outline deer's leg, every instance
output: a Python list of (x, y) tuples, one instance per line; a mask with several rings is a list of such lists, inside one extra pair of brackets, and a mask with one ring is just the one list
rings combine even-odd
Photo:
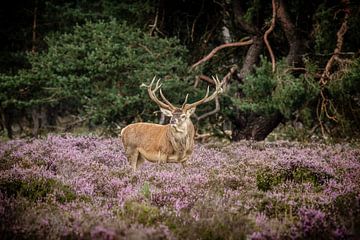
[(139, 155), (139, 153), (137, 149), (135, 149), (135, 150), (130, 153), (129, 152), (128, 158), (129, 162), (131, 165), (134, 171), (136, 171), (137, 167), (137, 163)]
[(144, 163), (146, 159), (144, 157), (140, 152), (139, 154), (137, 163), (137, 167), (139, 167)]
[(187, 161), (189, 158), (189, 156), (186, 156), (180, 160), (180, 162), (182, 165), (183, 169), (185, 169), (187, 165)]
[(187, 164), (186, 162), (182, 162), (181, 164), (184, 170), (186, 168)]

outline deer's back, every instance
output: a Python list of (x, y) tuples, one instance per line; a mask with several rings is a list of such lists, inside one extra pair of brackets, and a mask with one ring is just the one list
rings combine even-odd
[(129, 125), (122, 130), (121, 135), (122, 141), (125, 148), (131, 148), (135, 147), (144, 149), (146, 151), (158, 151), (171, 153), (173, 150), (169, 141), (168, 141), (166, 132), (168, 131), (169, 126), (165, 125), (146, 123), (135, 123)]

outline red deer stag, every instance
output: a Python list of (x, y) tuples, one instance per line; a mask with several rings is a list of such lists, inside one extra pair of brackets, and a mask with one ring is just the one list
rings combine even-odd
[[(196, 102), (189, 104), (187, 102), (188, 94), (181, 108), (176, 107), (169, 102), (164, 96), (161, 89), (160, 78), (156, 83), (154, 90), (153, 85), (155, 81), (155, 76), (149, 85), (143, 84), (147, 89), (150, 98), (159, 106), (162, 113), (171, 118), (169, 124), (163, 125), (143, 122), (131, 124), (122, 129), (121, 136), (126, 156), (134, 171), (146, 160), (159, 163), (182, 163), (184, 165), (192, 153), (194, 145), (194, 137), (195, 133), (194, 126), (189, 117), (194, 113), (197, 106), (212, 100), (223, 91), (222, 84), (217, 77), (213, 78), (215, 85), (215, 90), (209, 97), (209, 86), (204, 98)], [(156, 95), (156, 91), (160, 89), (160, 95), (163, 101), (159, 100)]]

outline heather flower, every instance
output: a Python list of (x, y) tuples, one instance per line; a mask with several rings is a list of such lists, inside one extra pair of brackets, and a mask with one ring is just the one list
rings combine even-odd
[[(75, 238), (117, 239), (121, 238), (170, 239), (213, 238), (219, 236), (230, 238), (237, 234), (253, 239), (270, 239), (319, 237), (342, 238), (356, 234), (355, 227), (359, 227), (360, 211), (360, 150), (346, 145), (303, 144), (286, 142), (264, 143), (260, 146), (250, 142), (233, 143), (223, 147), (203, 144), (197, 144), (186, 168), (178, 164), (157, 164), (146, 162), (134, 173), (129, 165), (120, 140), (116, 138), (102, 138), (91, 136), (51, 135), (43, 139), (15, 140), (0, 144), (0, 234), (8, 236), (31, 233), (40, 238), (52, 235), (55, 239), (68, 237)], [(42, 193), (32, 197), (23, 188), (32, 185), (35, 192)], [(259, 182), (264, 184), (263, 189), (259, 189)]]

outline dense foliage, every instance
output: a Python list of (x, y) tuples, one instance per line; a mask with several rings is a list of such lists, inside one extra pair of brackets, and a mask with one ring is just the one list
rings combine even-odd
[(296, 77), (290, 74), (287, 70), (289, 70), (287, 65), (282, 62), (279, 63), (275, 73), (272, 73), (271, 68), (271, 63), (265, 59), (263, 57), (260, 66), (256, 68), (254, 73), (247, 76), (243, 85), (240, 85), (245, 96), (243, 101), (236, 102), (242, 109), (266, 113), (271, 113), (275, 111), (281, 112), (286, 118), (290, 119), (297, 110), (306, 107), (306, 104), (314, 100), (319, 93), (319, 87), (311, 76), (307, 76), (303, 74)]
[[(226, 93), (220, 98), (221, 110), (196, 123), (199, 132), (212, 132), (235, 141), (246, 139), (264, 140), (281, 122), (295, 134), (301, 132), (305, 138), (316, 136), (329, 137), (358, 138), (360, 130), (357, 124), (360, 109), (358, 80), (360, 32), (359, 5), (354, 1), (328, 1), (318, 0), (310, 2), (276, 0), (276, 15), (274, 28), (268, 37), (276, 62), (276, 72), (271, 70), (269, 49), (264, 45), (264, 36), (272, 21), (272, 1), (203, 1), (106, 0), (50, 1), (44, 0), (12, 2), (0, 10), (0, 131), (2, 135), (33, 136), (55, 130), (67, 131), (78, 125), (92, 131), (98, 127), (105, 132), (114, 134), (117, 127), (136, 121), (158, 121), (159, 116), (153, 114), (158, 108), (148, 100), (145, 89), (138, 89), (141, 83), (150, 81), (155, 74), (165, 80), (164, 88), (168, 98), (176, 104), (181, 103), (186, 93), (190, 93), (190, 101), (198, 99), (211, 81), (211, 76), (228, 77)], [(195, 68), (189, 67), (217, 47), (242, 41), (253, 41), (249, 45), (238, 47), (225, 47)], [(198, 114), (210, 112), (214, 109), (214, 104), (208, 104), (199, 109)]]
[(223, 146), (198, 144), (185, 170), (180, 164), (155, 164), (147, 162), (134, 173), (124, 155), (119, 139), (111, 139), (91, 137), (75, 137), (68, 135), (28, 140), (12, 140), (0, 146), (0, 234), (3, 239), (37, 239), (41, 238), (54, 239), (65, 238), (124, 239), (357, 239), (360, 235), (360, 148), (344, 144), (331, 145), (290, 143), (286, 142), (254, 144), (246, 142)]
[[(142, 83), (149, 84), (154, 76), (165, 79), (164, 93), (172, 93), (170, 99), (176, 103), (181, 101), (188, 85), (186, 81), (190, 76), (186, 74), (186, 64), (184, 60), (186, 49), (180, 45), (176, 39), (164, 39), (150, 36), (130, 27), (126, 24), (111, 20), (112, 21), (88, 22), (81, 26), (77, 26), (72, 33), (50, 35), (46, 40), (48, 51), (33, 54), (29, 53), (27, 57), (32, 68), (20, 71), (15, 75), (1, 75), (0, 88), (0, 100), (2, 108), (12, 108), (21, 111), (38, 107), (45, 107), (48, 114), (65, 114), (61, 110), (75, 114), (80, 114), (94, 124), (103, 124), (110, 127), (115, 123), (122, 124), (129, 123), (135, 120), (154, 120), (155, 105), (148, 100), (146, 89), (139, 89)], [(182, 92), (175, 92), (171, 88), (175, 81), (178, 89), (182, 85)], [(186, 79), (179, 79), (186, 76)]]

